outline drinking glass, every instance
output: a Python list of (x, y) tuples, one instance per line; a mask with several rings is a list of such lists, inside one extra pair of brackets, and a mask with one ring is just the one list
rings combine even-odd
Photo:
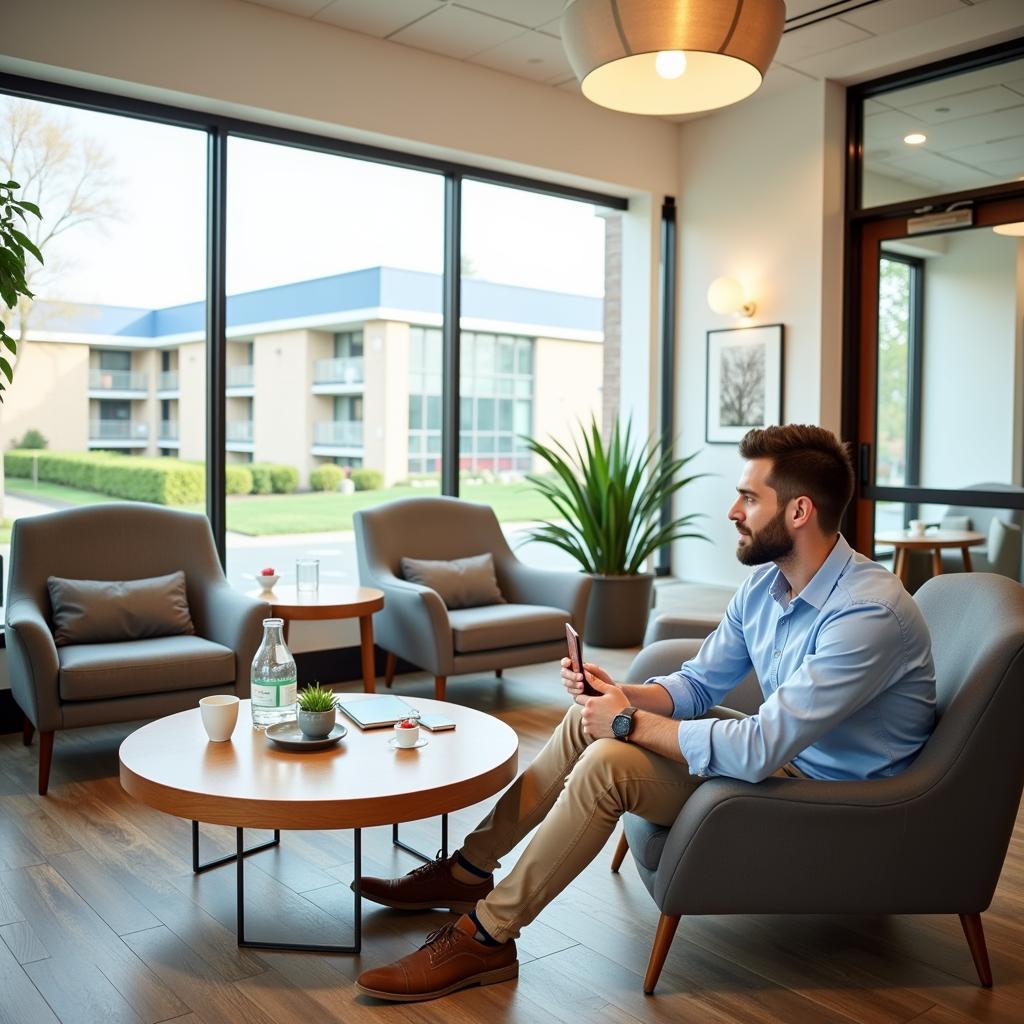
[(318, 559), (304, 558), (296, 560), (296, 583), (298, 592), (317, 592), (319, 585), (319, 563)]

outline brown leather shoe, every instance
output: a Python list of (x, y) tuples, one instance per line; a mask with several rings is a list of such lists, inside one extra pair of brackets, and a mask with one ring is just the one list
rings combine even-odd
[(471, 986), (492, 984), (518, 977), (518, 961), (514, 939), (492, 947), (474, 940), (475, 927), (471, 919), (464, 915), (430, 934), (420, 949), (390, 965), (364, 972), (357, 978), (356, 987), (360, 992), (380, 999), (402, 1002), (412, 1002), (436, 998)]
[(475, 909), (477, 902), (490, 894), (494, 887), (493, 876), (473, 883), (463, 883), (454, 877), (450, 868), (457, 855), (453, 853), (448, 859), (437, 858), (418, 867), (406, 875), (396, 879), (384, 879), (364, 876), (353, 881), (351, 888), (362, 897), (388, 907), (403, 910), (447, 909), (455, 913), (467, 913)]

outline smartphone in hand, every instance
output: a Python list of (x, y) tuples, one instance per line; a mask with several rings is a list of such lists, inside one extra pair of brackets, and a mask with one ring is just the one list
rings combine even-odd
[(565, 627), (568, 647), (568, 654), (573, 670), (583, 675), (583, 693), (587, 696), (601, 696), (600, 692), (587, 681), (583, 666), (583, 654), (581, 637), (571, 624), (567, 623)]

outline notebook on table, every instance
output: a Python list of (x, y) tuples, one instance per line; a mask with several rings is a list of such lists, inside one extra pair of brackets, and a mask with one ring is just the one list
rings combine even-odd
[(394, 695), (387, 694), (368, 698), (337, 702), (339, 709), (360, 728), (369, 729), (391, 726), (411, 715), (415, 709), (404, 700)]

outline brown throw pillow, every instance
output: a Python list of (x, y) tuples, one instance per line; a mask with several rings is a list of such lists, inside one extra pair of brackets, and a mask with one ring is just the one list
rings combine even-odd
[(422, 560), (403, 557), (401, 561), (402, 574), (406, 580), (429, 587), (437, 592), (449, 610), (495, 604), (506, 603), (498, 586), (492, 554), (485, 554), (447, 561)]
[(49, 577), (47, 581), (53, 614), (54, 639), (57, 646), (76, 644), (127, 641), (173, 635), (190, 635), (195, 633), (187, 598), (184, 572), (180, 570), (165, 576), (127, 581), (94, 581)]

